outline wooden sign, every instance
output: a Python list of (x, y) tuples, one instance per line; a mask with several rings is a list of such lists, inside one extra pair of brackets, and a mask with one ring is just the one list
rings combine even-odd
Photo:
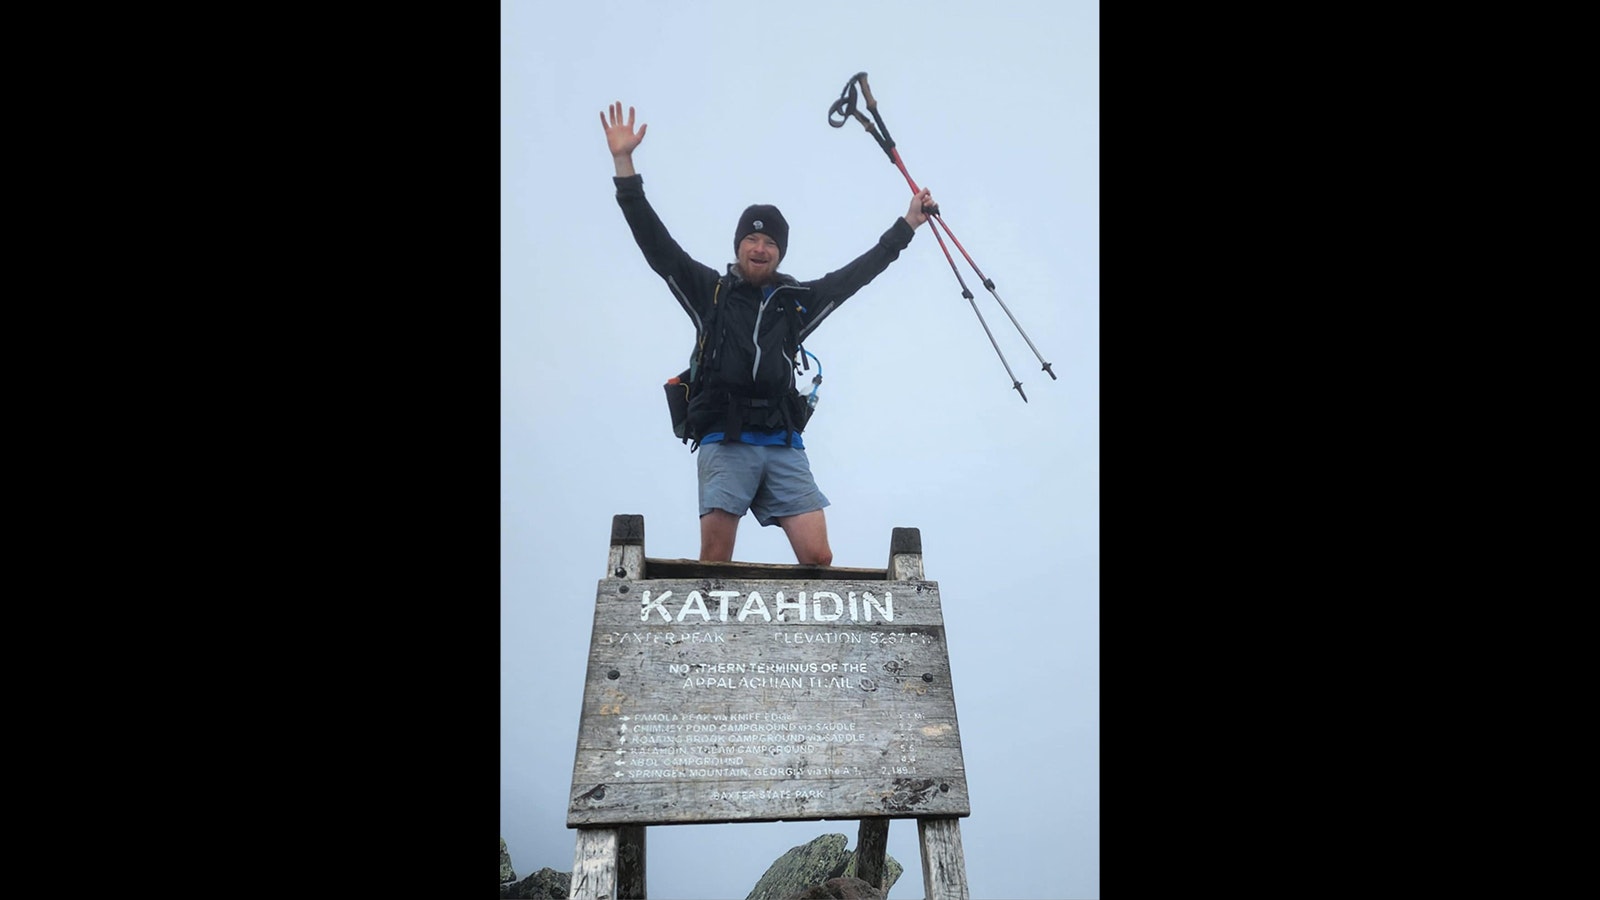
[(599, 582), (568, 815), (568, 827), (850, 818), (965, 817), (970, 811), (938, 586), (929, 580), (615, 579)]

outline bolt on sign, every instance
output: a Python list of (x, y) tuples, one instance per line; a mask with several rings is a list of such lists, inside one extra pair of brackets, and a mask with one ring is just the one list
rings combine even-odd
[(893, 818), (964, 817), (971, 814), (938, 587), (932, 581), (699, 580), (603, 580), (599, 583), (568, 815), (568, 827), (881, 817)]

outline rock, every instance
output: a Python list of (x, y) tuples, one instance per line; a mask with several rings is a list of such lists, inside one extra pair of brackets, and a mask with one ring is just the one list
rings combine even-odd
[(849, 839), (843, 834), (831, 834), (818, 837), (808, 843), (791, 848), (770, 866), (745, 900), (783, 900), (841, 874), (850, 854), (845, 850)]
[(509, 900), (566, 900), (569, 894), (571, 875), (545, 867), (514, 884), (502, 885), (500, 897)]
[[(883, 891), (885, 895), (903, 873), (903, 866), (896, 861), (892, 856), (886, 853), (884, 865), (884, 886)], [(840, 877), (855, 878), (857, 874), (857, 852), (851, 852), (849, 861)]]
[(792, 895), (784, 900), (885, 900), (887, 894), (856, 877), (836, 877)]
[[(832, 834), (818, 837), (810, 842), (790, 849), (771, 865), (745, 900), (790, 900), (813, 888), (826, 888), (827, 883), (835, 880), (852, 881), (875, 891), (865, 881), (852, 877), (855, 870), (855, 853), (845, 850), (849, 840), (845, 834)], [(880, 900), (903, 871), (903, 867), (891, 857), (885, 857), (885, 886), (882, 892), (871, 895)], [(846, 894), (826, 893), (806, 896), (825, 897), (842, 897)], [(848, 890), (847, 886), (839, 885), (833, 889)], [(868, 894), (847, 895), (867, 898)]]
[(503, 884), (516, 881), (517, 877), (512, 866), (507, 845), (502, 836), (500, 840), (500, 882)]

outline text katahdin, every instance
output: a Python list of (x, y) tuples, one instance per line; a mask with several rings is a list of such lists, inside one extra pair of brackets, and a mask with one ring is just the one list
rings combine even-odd
[[(808, 596), (806, 591), (796, 592), (795, 599), (788, 599), (783, 591), (775, 592), (771, 610), (759, 591), (751, 591), (732, 618), (741, 623), (757, 618), (764, 622), (808, 621), (830, 622), (848, 618), (850, 622), (874, 621), (874, 610), (883, 622), (894, 622), (893, 596), (886, 590), (881, 601), (870, 592), (862, 590), (859, 600), (856, 591), (847, 591), (845, 598), (832, 591), (815, 591)], [(677, 608), (675, 618), (668, 604), (674, 594), (670, 590), (652, 598), (650, 590), (644, 590), (641, 602), (641, 622), (650, 621), (652, 612), (659, 613), (663, 622), (682, 622), (693, 615), (704, 621), (729, 622), (731, 602), (742, 595), (742, 591), (716, 590), (705, 593), (715, 601), (716, 614), (709, 610), (701, 591), (691, 591)]]

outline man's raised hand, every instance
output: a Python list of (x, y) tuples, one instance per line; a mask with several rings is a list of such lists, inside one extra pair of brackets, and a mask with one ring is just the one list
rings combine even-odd
[(647, 130), (647, 124), (640, 125), (637, 132), (634, 131), (635, 111), (633, 107), (628, 107), (626, 121), (622, 115), (622, 105), (619, 101), (612, 104), (607, 112), (600, 113), (602, 125), (605, 131), (609, 149), (614, 158), (631, 156), (632, 151), (642, 142)]

